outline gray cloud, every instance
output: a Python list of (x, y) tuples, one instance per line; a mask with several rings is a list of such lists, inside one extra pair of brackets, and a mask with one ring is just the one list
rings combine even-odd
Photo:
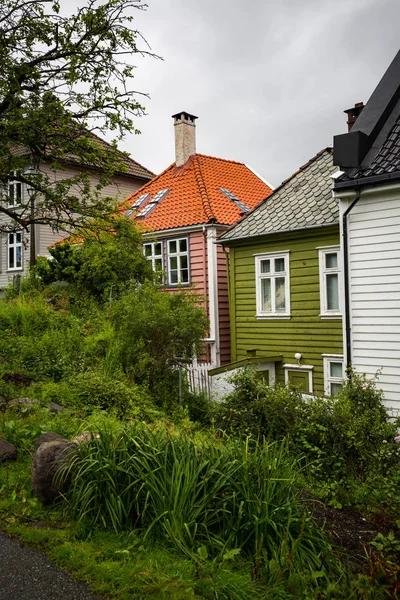
[(148, 114), (137, 123), (143, 135), (127, 137), (122, 146), (138, 161), (158, 173), (174, 161), (174, 150), (172, 114), (184, 109), (197, 115), (197, 150), (203, 153), (242, 161), (250, 165), (273, 184), (277, 185), (322, 148), (331, 143), (333, 135), (346, 131), (344, 109), (359, 101), (366, 101), (398, 50), (398, 25), (400, 17), (400, 3), (396, 0), (285, 0), (279, 2), (267, 0), (202, 0), (149, 0), (147, 12), (134, 11), (136, 25), (163, 60), (137, 59), (136, 88), (150, 93), (151, 99), (145, 102)]

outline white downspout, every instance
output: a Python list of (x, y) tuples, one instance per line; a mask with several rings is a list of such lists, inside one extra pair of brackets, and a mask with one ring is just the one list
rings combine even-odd
[(210, 339), (214, 340), (211, 346), (211, 362), (214, 367), (220, 366), (220, 346), (219, 333), (218, 310), (218, 291), (217, 268), (216, 228), (212, 227), (207, 229), (207, 255), (208, 277), (208, 295), (209, 309), (210, 331)]

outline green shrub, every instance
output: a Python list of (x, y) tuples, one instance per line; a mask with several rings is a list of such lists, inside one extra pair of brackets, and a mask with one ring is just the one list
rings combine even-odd
[(204, 336), (207, 326), (207, 319), (199, 296), (195, 293), (177, 290), (174, 294), (166, 293), (155, 286), (147, 283), (130, 293), (123, 295), (113, 306), (110, 315), (111, 322), (115, 329), (113, 339), (110, 344), (106, 359), (107, 363), (120, 366), (127, 377), (139, 384), (147, 387), (158, 405), (170, 407), (176, 404), (178, 396), (178, 382), (177, 359), (189, 359), (201, 350), (201, 340)]
[(254, 369), (248, 368), (233, 377), (234, 390), (228, 397), (217, 413), (216, 424), (223, 429), (257, 437), (264, 437), (269, 440), (280, 440), (287, 436), (290, 449), (306, 456), (310, 471), (315, 478), (325, 481), (340, 481), (349, 476), (366, 477), (368, 473), (383, 473), (396, 462), (395, 444), (396, 424), (389, 421), (386, 411), (382, 404), (382, 393), (376, 389), (375, 381), (355, 373), (346, 381), (340, 394), (334, 398), (305, 398), (300, 392), (288, 387), (266, 385), (262, 380), (258, 379)]
[(18, 455), (28, 454), (32, 453), (34, 444), (43, 433), (50, 431), (56, 432), (68, 438), (74, 436), (81, 425), (81, 419), (75, 417), (68, 411), (57, 414), (50, 413), (48, 409), (37, 405), (32, 406), (18, 406), (10, 408), (4, 412), (0, 412), (0, 436), (16, 446)]
[(29, 381), (40, 381), (44, 379), (60, 380), (75, 370), (80, 363), (82, 357), (84, 336), (83, 323), (68, 313), (56, 311), (41, 298), (28, 299), (21, 297), (13, 301), (0, 301), (0, 333), (2, 341), (0, 348), (0, 375), (3, 388), (0, 392), (8, 396), (14, 388), (7, 389), (7, 382), (21, 383), (21, 388), (29, 384)]
[(58, 383), (51, 381), (31, 386), (27, 392), (30, 396), (37, 398), (45, 403), (56, 402), (64, 406), (75, 410), (84, 415), (88, 415), (95, 411), (102, 410), (113, 414), (120, 418), (134, 418), (148, 421), (152, 421), (161, 416), (160, 411), (156, 409), (152, 400), (146, 389), (133, 384), (128, 386), (124, 381), (112, 378), (100, 372), (94, 371), (86, 371), (72, 376), (68, 379)]

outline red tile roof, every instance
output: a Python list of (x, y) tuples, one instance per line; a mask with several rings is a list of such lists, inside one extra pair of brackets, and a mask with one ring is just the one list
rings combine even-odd
[[(136, 200), (145, 194), (150, 195), (132, 214), (132, 218), (143, 224), (143, 228), (148, 231), (155, 231), (200, 224), (213, 223), (229, 225), (235, 223), (243, 215), (243, 210), (219, 188), (224, 188), (251, 210), (272, 192), (272, 188), (243, 163), (198, 154), (190, 157), (183, 166), (177, 167), (173, 164), (160, 174), (129, 197), (124, 203), (125, 209), (130, 209)], [(142, 218), (141, 212), (161, 190), (169, 190), (152, 211)]]

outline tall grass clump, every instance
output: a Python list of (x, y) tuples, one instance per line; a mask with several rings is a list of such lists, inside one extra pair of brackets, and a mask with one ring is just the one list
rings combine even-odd
[(73, 479), (68, 499), (70, 509), (76, 517), (95, 526), (112, 527), (116, 532), (138, 528), (146, 538), (173, 545), (191, 557), (206, 556), (220, 558), (234, 553), (254, 559), (255, 569), (269, 568), (273, 565), (297, 566), (310, 571), (323, 570), (330, 561), (330, 547), (305, 511), (293, 485), (299, 468), (298, 460), (288, 456), (284, 443), (266, 444), (237, 439), (211, 442), (200, 445), (184, 437), (174, 437), (164, 432), (152, 432), (147, 427), (125, 426), (118, 432), (103, 431), (82, 448), (71, 470)]

